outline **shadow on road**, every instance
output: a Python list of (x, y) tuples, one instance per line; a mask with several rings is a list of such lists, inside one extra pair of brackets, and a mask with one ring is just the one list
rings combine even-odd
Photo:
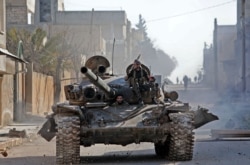
[(162, 158), (159, 157), (154, 154), (150, 154), (150, 153), (154, 153), (154, 150), (139, 150), (135, 151), (124, 151), (110, 152), (106, 152), (105, 155), (101, 156), (85, 156), (81, 157), (81, 162), (84, 164), (121, 164), (132, 164), (130, 163), (137, 164), (152, 164), (156, 165), (159, 164), (159, 165), (167, 161)]

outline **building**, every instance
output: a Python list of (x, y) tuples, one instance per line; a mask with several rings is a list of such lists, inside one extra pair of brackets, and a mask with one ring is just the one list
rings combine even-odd
[[(136, 55), (132, 55), (133, 44), (132, 39), (138, 39), (134, 36), (137, 36), (136, 31), (132, 31), (130, 21), (127, 19), (126, 12), (122, 10), (114, 11), (95, 11), (94, 9), (91, 11), (65, 11), (63, 0), (10, 0), (7, 4), (7, 30), (13, 27), (33, 30), (37, 27), (41, 27), (48, 32), (49, 36), (55, 35), (59, 32), (65, 32), (67, 39), (79, 48), (81, 55), (88, 57), (95, 55), (105, 55), (112, 62), (115, 74), (124, 74), (124, 68), (130, 64)], [(71, 53), (79, 54), (79, 51)], [(14, 11), (19, 14), (13, 14)]]
[(25, 109), (24, 104), (25, 99), (24, 86), (25, 61), (19, 57), (9, 52), (6, 48), (6, 9), (5, 11), (6, 1), (4, 0), (0, 0), (0, 127), (1, 127), (10, 123), (14, 120), (18, 121), (22, 119), (22, 113)]
[(35, 17), (35, 24), (43, 27), (52, 35), (59, 31), (64, 31), (66, 30), (68, 34), (68, 38), (73, 38), (71, 42), (80, 45), (83, 54), (89, 57), (95, 55), (103, 55), (107, 57), (110, 61), (114, 60), (111, 65), (114, 64), (110, 67), (116, 68), (115, 69), (116, 74), (123, 73), (125, 68), (131, 60), (131, 55), (130, 38), (128, 38), (131, 30), (130, 24), (127, 18), (125, 11), (95, 11), (94, 9), (91, 11), (65, 11), (63, 7), (63, 1), (51, 0), (53, 1), (40, 0), (36, 0)]
[[(247, 50), (250, 46), (250, 1), (242, 0), (237, 0), (237, 21), (236, 25), (218, 25), (216, 18), (214, 24), (214, 39), (213, 43), (212, 52), (208, 49), (204, 49), (204, 64), (205, 76), (210, 78), (210, 80), (214, 79), (214, 83), (213, 87), (219, 90), (224, 91), (234, 91), (246, 93), (250, 93), (250, 52)], [(214, 66), (212, 69), (208, 67), (209, 65)], [(213, 58), (214, 62), (210, 63)], [(206, 80), (207, 83), (209, 80)]]
[[(125, 74), (125, 69), (136, 57), (132, 57), (132, 45), (136, 43), (131, 40), (136, 39), (138, 35), (136, 30), (132, 30), (130, 21), (127, 18), (125, 11), (95, 11), (94, 9), (91, 11), (65, 11), (63, 0), (8, 0), (6, 3), (6, 22), (7, 30), (12, 28), (19, 29), (23, 29), (33, 31), (39, 27), (46, 31), (49, 38), (58, 34), (62, 35), (67, 42), (78, 48), (71, 52), (77, 56), (81, 56), (81, 64), (84, 65), (85, 59), (94, 55), (102, 55), (107, 57), (111, 61), (113, 60), (109, 71), (114, 71), (114, 74)], [(43, 96), (38, 96), (34, 92), (35, 88), (29, 88), (40, 81), (34, 81), (34, 77), (32, 77), (32, 64), (27, 65), (28, 71), (26, 75), (26, 83), (29, 87), (25, 89), (26, 99), (26, 112), (32, 112), (32, 114), (41, 114), (42, 106), (33, 104), (38, 100), (41, 102), (45, 101)], [(64, 79), (69, 79), (69, 77), (62, 77), (60, 81), (65, 82)], [(45, 105), (49, 104), (47, 100)], [(36, 74), (35, 77), (39, 77)]]
[(239, 60), (238, 61), (239, 70), (240, 70), (239, 74), (241, 77), (240, 86), (241, 84), (241, 91), (249, 93), (250, 91), (250, 54), (249, 50), (250, 44), (250, 37), (249, 39), (250, 33), (250, 1), (244, 0), (237, 0), (237, 48), (236, 50), (238, 55)]
[(214, 27), (213, 44), (209, 47), (205, 44), (203, 51), (204, 63), (203, 61), (204, 77), (203, 82), (219, 91), (223, 92), (226, 91), (235, 90), (236, 85), (239, 78), (239, 74), (237, 74), (238, 69), (236, 64), (237, 58), (235, 53), (237, 36), (237, 32), (236, 25), (217, 25), (217, 18), (214, 21)]
[(234, 25), (218, 25), (216, 20), (215, 18), (214, 27), (214, 46), (215, 64), (214, 69), (215, 67), (215, 84), (217, 89), (222, 90), (231, 90), (235, 87), (237, 80), (241, 77), (238, 77), (236, 66), (235, 41), (236, 43), (237, 37), (237, 33), (236, 26)]
[(215, 85), (215, 76), (214, 61), (213, 48), (212, 43), (209, 47), (206, 43), (204, 43), (203, 54), (203, 71), (204, 69), (203, 81), (206, 85), (210, 87), (214, 87)]

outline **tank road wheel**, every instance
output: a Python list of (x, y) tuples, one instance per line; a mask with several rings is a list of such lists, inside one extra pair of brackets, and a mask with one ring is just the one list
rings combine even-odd
[(60, 114), (56, 116), (57, 118), (57, 131), (58, 129), (56, 136), (56, 164), (80, 164), (80, 124), (79, 117), (77, 116), (72, 116), (64, 114)]
[(171, 123), (170, 134), (169, 139), (170, 137), (168, 153), (167, 151), (166, 156), (167, 160), (184, 161), (192, 160), (193, 155), (194, 137), (194, 131), (193, 133), (194, 125), (193, 127), (194, 114), (192, 113), (173, 113), (171, 114), (170, 115)]

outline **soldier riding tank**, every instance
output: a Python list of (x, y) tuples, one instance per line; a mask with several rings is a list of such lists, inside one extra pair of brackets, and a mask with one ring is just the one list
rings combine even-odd
[[(130, 87), (129, 83), (124, 80), (124, 76), (110, 76), (105, 73), (110, 64), (106, 58), (102, 56), (94, 56), (87, 60), (86, 65), (81, 68), (81, 73), (85, 75), (89, 83), (77, 83), (64, 86), (67, 102), (55, 104), (52, 108), (53, 113), (47, 116), (48, 120), (43, 126), (38, 133), (48, 141), (49, 141), (56, 135), (56, 164), (80, 164), (80, 146), (88, 147), (95, 144), (115, 144), (125, 146), (132, 143), (149, 142), (154, 144), (156, 155), (168, 159), (166, 160), (185, 161), (191, 160), (193, 155), (194, 135), (193, 130), (211, 121), (219, 119), (211, 113), (207, 113), (207, 109), (199, 107), (195, 112), (191, 110), (189, 104), (177, 100), (178, 94), (175, 92), (168, 93), (161, 90), (155, 82), (148, 84), (148, 90), (140, 94), (144, 102), (143, 106), (138, 104), (138, 98), (134, 91), (134, 87)], [(117, 107), (112, 104), (117, 96), (122, 94), (124, 99), (129, 105)], [(143, 66), (149, 73), (149, 69), (144, 65)], [(131, 65), (127, 67), (127, 72), (131, 67)], [(157, 92), (161, 94), (159, 98)]]

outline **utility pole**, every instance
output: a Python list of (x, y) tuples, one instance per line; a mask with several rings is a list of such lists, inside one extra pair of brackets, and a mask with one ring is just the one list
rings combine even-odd
[(245, 51), (246, 45), (245, 30), (245, 0), (241, 0), (241, 22), (242, 38), (242, 92), (245, 93), (246, 89), (246, 49)]
[(214, 28), (213, 41), (214, 49), (213, 47), (214, 53), (214, 66), (215, 64), (214, 69), (214, 77), (215, 75), (214, 80), (214, 88), (217, 89), (218, 87), (218, 59), (217, 46), (218, 42), (217, 44), (217, 27), (218, 27), (217, 23), (217, 19), (215, 17), (214, 22)]
[(93, 22), (94, 12), (94, 8), (92, 8), (90, 21), (90, 25), (89, 38), (89, 43), (88, 52), (88, 56), (93, 55), (94, 51), (93, 46)]
[(112, 75), (114, 75), (114, 70), (113, 72), (114, 68), (114, 53), (115, 41), (115, 37), (113, 41), (112, 54)]
[[(17, 61), (15, 61), (15, 70), (13, 86), (14, 92), (13, 96), (14, 98), (14, 103), (13, 107), (14, 111), (14, 115), (13, 117), (14, 121), (22, 121), (23, 117), (23, 106), (21, 106), (19, 95), (19, 89), (20, 91), (19, 86), (20, 88), (19, 79), (19, 65)], [(18, 58), (22, 58), (20, 57), (23, 56), (23, 44), (21, 40), (18, 42), (18, 46), (17, 53)]]

